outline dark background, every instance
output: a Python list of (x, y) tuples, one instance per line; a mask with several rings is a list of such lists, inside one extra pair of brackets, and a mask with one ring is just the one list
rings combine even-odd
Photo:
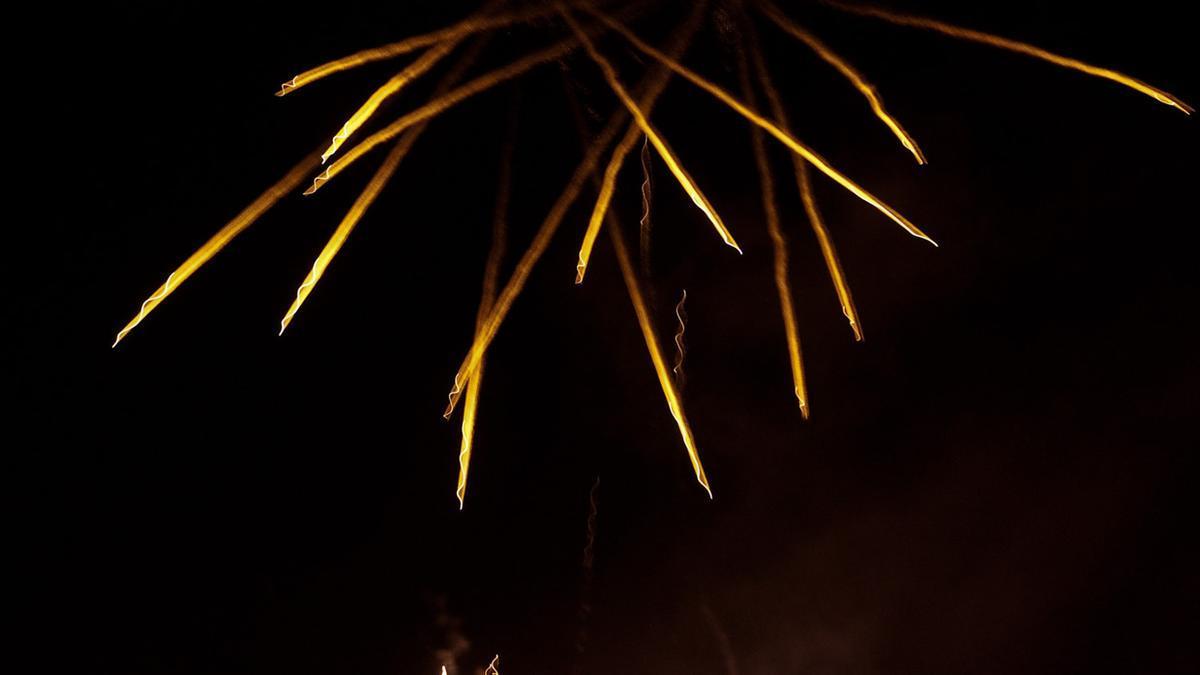
[[(397, 63), (345, 73), (281, 100), (270, 96), (279, 82), (321, 61), (449, 23), (467, 11), (457, 3), (134, 3), (61, 11), (24, 27), (45, 34), (44, 48), (19, 63), (41, 132), (22, 166), (29, 185), (8, 199), (37, 206), (35, 270), (21, 281), (12, 457), (31, 460), (15, 510), (17, 549), (36, 565), (19, 583), (35, 599), (24, 622), (47, 640), (40, 659), (51, 671), (99, 673), (435, 673), (451, 619), (470, 643), (459, 670), (470, 673), (498, 652), (507, 673), (727, 673), (719, 624), (743, 673), (1186, 673), (1196, 666), (1195, 442), (1197, 121), (1124, 88), (1015, 55), (792, 2), (790, 8), (872, 78), (932, 161), (920, 169), (871, 115), (859, 95), (799, 44), (758, 22), (800, 136), (931, 233), (943, 248), (921, 244), (819, 176), (816, 187), (862, 313), (867, 342), (854, 345), (795, 195), (785, 154), (773, 146), (809, 375), (813, 420), (802, 423), (794, 404), (746, 124), (703, 94), (673, 82), (654, 117), (744, 245), (743, 258), (727, 250), (658, 164), (651, 282), (657, 321), (666, 341), (678, 292), (689, 290), (686, 403), (717, 498), (711, 503), (693, 480), (604, 238), (584, 287), (571, 285), (575, 252), (592, 198), (573, 210), (490, 351), (466, 511), (454, 499), (458, 430), (439, 416), (452, 373), (470, 342), (507, 110), (519, 98), (510, 252), (520, 252), (580, 155), (557, 67), (551, 65), (439, 117), (332, 265), (284, 338), (277, 324), (314, 257), (381, 157), (372, 157), (312, 198), (289, 197), (177, 291), (114, 352), (111, 337), (178, 262), (329, 134)], [(1020, 2), (897, 4), (1127, 71), (1197, 104), (1193, 23), (1179, 2), (1121, 4)], [(587, 493), (602, 476), (589, 640), (576, 650)], [(729, 48), (710, 20), (686, 58), (699, 70), (735, 88)], [(615, 103), (579, 54), (565, 62), (585, 107), (604, 118)], [(560, 30), (552, 24), (501, 32), (484, 61), (499, 64)], [(638, 216), (636, 164), (630, 162), (617, 202), (628, 227)], [(618, 40), (603, 41), (629, 80), (644, 66)], [(418, 86), (381, 113), (384, 121), (417, 104), (428, 90)], [(680, 2), (638, 24), (656, 41)]]

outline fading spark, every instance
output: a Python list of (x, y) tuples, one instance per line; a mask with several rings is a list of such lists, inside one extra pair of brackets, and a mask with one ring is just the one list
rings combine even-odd
[(838, 0), (820, 0), (826, 5), (851, 14), (879, 19), (897, 25), (926, 29), (964, 40), (980, 43), (1029, 56), (1069, 69), (1112, 81), (1139, 92), (1162, 103), (1173, 107), (1189, 115), (1194, 112), (1194, 108), (1174, 95), (1117, 71), (1095, 66), (1078, 60), (1060, 55), (1026, 43), (924, 17), (892, 12), (879, 7), (842, 2)]
[(492, 660), (489, 664), (484, 672), (484, 675), (499, 675), (499, 672), (497, 666), (500, 656), (497, 654)]
[(597, 49), (592, 41), (564, 7), (560, 7), (560, 14), (581, 42), (594, 63), (599, 67), (610, 87), (630, 113), (637, 124), (661, 157), (668, 168), (698, 208), (704, 213), (725, 243), (741, 253), (740, 248), (707, 198), (700, 190), (693, 179), (686, 171), (659, 132), (655, 129), (646, 116), (621, 83), (613, 66)]
[(885, 108), (874, 86), (866, 80), (862, 74), (812, 33), (789, 18), (771, 0), (762, 0), (758, 4), (766, 16), (784, 31), (803, 42), (821, 58), (838, 70), (867, 100), (872, 111), (892, 132), (900, 142), (914, 157), (919, 164), (927, 163), (924, 155), (915, 140)]
[(600, 19), (606, 25), (622, 35), (641, 52), (657, 60), (688, 81), (712, 95), (736, 111), (748, 120), (761, 127), (846, 189), (893, 220), (910, 234), (937, 246), (935, 242), (900, 213), (877, 198), (836, 169), (826, 160), (814, 151), (774, 124), (751, 110), (720, 87), (679, 63), (677, 59), (671, 57), (645, 42), (620, 22), (591, 7), (585, 7), (586, 11)]
[[(795, 394), (798, 400), (803, 419), (809, 418), (809, 404), (794, 301), (789, 279), (787, 241), (782, 229), (776, 201), (775, 183), (771, 172), (764, 135), (761, 128), (751, 127), (752, 146), (760, 182), (761, 199), (766, 217), (767, 228), (772, 243), (774, 280), (779, 300)], [(752, 106), (756, 106), (756, 98), (744, 49), (737, 52), (737, 72), (744, 99)]]
[(649, 278), (651, 269), (650, 260), (651, 238), (652, 223), (651, 218), (652, 196), (651, 157), (648, 137), (643, 136), (643, 142), (640, 157), (643, 179), (640, 189), (642, 201), (642, 214), (639, 221), (639, 246), (643, 276)]
[(684, 361), (686, 354), (686, 346), (684, 340), (687, 322), (687, 316), (685, 305), (687, 298), (687, 290), (683, 289), (680, 301), (675, 306), (674, 311), (677, 321), (678, 328), (673, 338), (676, 349), (676, 357), (675, 362), (672, 367), (672, 372), (676, 377), (678, 381), (682, 384), (684, 378), (683, 367)]

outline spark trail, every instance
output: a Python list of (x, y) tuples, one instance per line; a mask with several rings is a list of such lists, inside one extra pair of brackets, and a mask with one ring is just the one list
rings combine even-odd
[(300, 74), (283, 83), (275, 96), (285, 96), (307, 85), (334, 74), (382, 60), (387, 60), (444, 42), (460, 40), (474, 33), (500, 28), (554, 13), (556, 8), (551, 5), (531, 7), (527, 9), (488, 16), (473, 15), (454, 25), (379, 47), (361, 51), (321, 65)]
[[(515, 96), (511, 105), (507, 134), (501, 153), (496, 202), (493, 214), (491, 246), (486, 260), (483, 278), (480, 304), (476, 315), (476, 336), (483, 327), (495, 301), (500, 267), (507, 248), (507, 224), (512, 177), (511, 168), (516, 139), (518, 100)], [(459, 472), (456, 489), (456, 495), (462, 511), (464, 506), (469, 467), (472, 453), (479, 394), (484, 372), (485, 360), (481, 359), (472, 378), (468, 382), (461, 429), (462, 433), (459, 456)]]
[(500, 656), (497, 653), (489, 664), (484, 672), (484, 675), (500, 675), (497, 666)]
[(680, 301), (675, 306), (674, 311), (677, 321), (678, 328), (673, 339), (676, 349), (676, 358), (671, 370), (682, 387), (684, 380), (683, 366), (686, 353), (686, 346), (684, 340), (687, 322), (687, 313), (685, 307), (687, 296), (687, 290), (683, 289)]
[[(296, 296), (281, 321), (279, 335), (285, 331), (351, 233), (381, 192), (427, 127), (427, 120), (408, 130), (397, 142), (368, 184), (345, 215), (333, 234), (315, 260), (308, 274), (296, 291)], [(456, 83), (474, 62), (486, 43), (486, 38), (480, 38), (472, 46), (447, 73), (437, 87), (435, 94), (447, 90)]]
[(640, 51), (665, 65), (677, 74), (721, 101), (751, 122), (759, 126), (857, 197), (875, 208), (899, 225), (911, 235), (924, 240), (936, 246), (934, 241), (900, 213), (874, 196), (836, 169), (820, 155), (768, 120), (753, 111), (715, 84), (679, 63), (677, 59), (671, 57), (645, 42), (621, 23), (593, 8), (585, 7), (586, 11), (623, 36)]
[[(421, 107), (402, 116), (384, 128), (367, 137), (333, 162), (320, 174), (314, 178), (313, 183), (303, 194), (313, 194), (327, 182), (374, 148), (389, 141), (416, 124), (440, 114), (473, 96), (526, 73), (538, 66), (555, 61), (567, 55), (579, 46), (577, 38), (568, 38), (541, 50), (534, 52), (478, 77), (463, 85), (434, 98)], [(584, 31), (597, 30), (590, 26)]]
[[(708, 218), (724, 243), (741, 253), (740, 248), (709, 201), (699, 189), (694, 180), (684, 169), (675, 155), (621, 83), (613, 66), (597, 49), (592, 41), (565, 8), (560, 8), (561, 15), (581, 42), (592, 60), (601, 70), (607, 83), (633, 117), (637, 125), (650, 141), (669, 169), (695, 204)], [(581, 259), (581, 264), (587, 264)]]
[[(582, 189), (585, 181), (593, 173), (600, 155), (614, 138), (625, 121), (626, 114), (619, 110), (611, 116), (606, 125), (594, 139), (562, 192), (543, 221), (528, 248), (517, 263), (511, 277), (499, 295), (484, 330), (478, 334), (455, 376), (444, 416), (448, 418), (455, 406), (464, 386), (493, 339), (516, 298), (522, 290), (533, 268), (545, 251), (570, 207)], [(640, 109), (651, 110), (670, 78), (670, 71), (664, 67), (654, 68), (644, 79), (638, 101)], [(668, 51), (676, 55), (681, 54), (689, 43), (700, 23), (707, 2), (697, 2), (688, 20), (676, 30)]]
[(1177, 97), (1165, 91), (1119, 72), (1096, 66), (1051, 52), (1026, 43), (924, 17), (892, 12), (879, 7), (842, 2), (838, 0), (821, 0), (824, 4), (846, 13), (878, 19), (897, 25), (919, 28), (932, 31), (963, 40), (979, 43), (1029, 56), (1069, 69), (1112, 81), (1134, 90), (1190, 115), (1195, 109)]
[(916, 142), (893, 116), (887, 112), (874, 86), (857, 70), (812, 33), (789, 18), (770, 0), (763, 0), (757, 4), (769, 19), (785, 32), (803, 42), (822, 59), (831, 65), (840, 73), (866, 98), (871, 109), (878, 119), (886, 125), (901, 143), (914, 157), (918, 163), (923, 165), (927, 163), (926, 158)]
[(314, 152), (299, 162), (281, 179), (269, 188), (214, 235), (181, 264), (168, 278), (141, 306), (136, 316), (117, 334), (112, 346), (114, 348), (162, 302), (200, 268), (281, 199), (301, 184), (312, 167), (317, 164), (318, 153)]
[[(816, 237), (842, 309), (844, 315), (847, 319), (857, 341), (863, 341), (861, 323), (849, 286), (832, 238), (816, 205), (807, 164), (804, 159), (795, 153), (790, 153), (799, 193), (812, 230)], [(785, 131), (789, 125), (781, 97), (770, 76), (753, 23), (745, 22), (750, 45), (750, 57), (758, 80), (767, 97), (768, 103), (777, 124)]]
[(643, 136), (643, 142), (640, 157), (643, 179), (640, 190), (642, 201), (642, 213), (639, 223), (639, 250), (643, 276), (650, 278), (651, 262), (650, 256), (652, 224), (651, 217), (652, 195), (651, 157), (648, 137)]
[[(760, 180), (761, 198), (773, 251), (773, 272), (785, 333), (789, 364), (794, 386), (794, 393), (798, 400), (802, 418), (809, 419), (809, 403), (794, 302), (789, 280), (787, 240), (782, 230), (776, 199), (775, 183), (770, 167), (764, 135), (759, 127), (751, 126), (751, 143)], [(744, 99), (753, 107), (758, 107), (743, 44), (743, 49), (737, 50), (737, 72)]]
[(586, 539), (582, 557), (582, 575), (579, 606), (577, 617), (579, 625), (576, 640), (576, 662), (572, 670), (577, 674), (583, 671), (578, 661), (585, 652), (588, 635), (588, 625), (591, 612), (591, 592), (592, 588), (598, 513), (598, 492), (600, 485), (600, 479), (598, 475), (589, 492), (589, 507), (586, 523)]

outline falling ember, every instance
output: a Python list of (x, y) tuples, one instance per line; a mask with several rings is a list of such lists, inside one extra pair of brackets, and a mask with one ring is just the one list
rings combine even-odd
[[(788, 276), (788, 260), (787, 241), (782, 229), (776, 201), (775, 185), (771, 170), (764, 135), (759, 127), (751, 127), (751, 140), (761, 187), (761, 197), (774, 256), (774, 279), (779, 300), (795, 394), (798, 400), (803, 419), (809, 418), (809, 406), (794, 301)], [(748, 64), (743, 49), (737, 53), (737, 70), (744, 98), (753, 106), (757, 106)]]
[(499, 657), (498, 653), (492, 660), (489, 664), (484, 672), (484, 675), (500, 675), (497, 667)]
[(906, 149), (911, 152), (918, 163), (923, 165), (927, 163), (924, 155), (914, 139), (908, 134), (897, 120), (887, 112), (874, 87), (852, 66), (809, 31), (791, 20), (770, 0), (765, 0), (758, 4), (766, 16), (784, 31), (805, 43), (821, 58), (838, 70), (867, 100), (873, 112), (892, 132)]
[(901, 214), (866, 191), (834, 168), (822, 157), (768, 120), (755, 113), (715, 84), (687, 68), (674, 59), (643, 41), (621, 23), (588, 6), (587, 11), (598, 18), (605, 24), (622, 35), (640, 51), (664, 64), (677, 74), (717, 98), (747, 119), (765, 130), (852, 193), (886, 215), (912, 235), (937, 246), (934, 241)]
[(1162, 103), (1176, 108), (1188, 115), (1194, 112), (1194, 108), (1174, 95), (1116, 71), (1091, 65), (1075, 59), (1056, 54), (1029, 44), (927, 18), (893, 12), (877, 7), (841, 2), (837, 0), (820, 0), (825, 4), (844, 12), (883, 20), (893, 24), (926, 29), (964, 40), (975, 42), (1026, 55), (1069, 69), (1112, 81), (1139, 92)]
[(639, 221), (639, 249), (643, 275), (649, 279), (651, 266), (650, 259), (652, 223), (651, 218), (652, 196), (651, 157), (648, 137), (643, 136), (643, 142), (640, 157), (643, 179), (640, 190), (642, 201), (642, 214)]
[(313, 153), (304, 158), (284, 176), (229, 222), (179, 266), (168, 278), (141, 306), (137, 315), (117, 334), (112, 346), (114, 348), (164, 300), (196, 271), (252, 224), (266, 211), (302, 183), (306, 175), (316, 163), (317, 154)]
[(672, 372), (675, 376), (677, 381), (682, 384), (684, 379), (683, 366), (686, 353), (686, 346), (684, 340), (687, 321), (687, 313), (685, 308), (685, 304), (687, 299), (687, 291), (683, 288), (681, 299), (675, 306), (674, 311), (678, 324), (678, 328), (674, 336), (674, 342), (676, 349), (676, 355), (675, 362), (672, 367)]
[(724, 242), (741, 253), (741, 249), (734, 240), (706, 197), (700, 191), (691, 177), (684, 169), (661, 136), (652, 126), (644, 113), (619, 81), (615, 69), (600, 53), (587, 35), (565, 8), (560, 8), (563, 17), (582, 44), (591, 58), (601, 70), (610, 87), (628, 110), (638, 125), (662, 158), (664, 162), (695, 204), (708, 218)]

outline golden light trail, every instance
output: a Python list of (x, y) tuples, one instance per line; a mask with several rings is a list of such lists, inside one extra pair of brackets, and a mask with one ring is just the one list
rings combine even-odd
[[(427, 127), (427, 121), (409, 129), (397, 143), (345, 215), (333, 234), (314, 262), (308, 274), (297, 290), (295, 298), (281, 321), (279, 334), (282, 335), (352, 231), (389, 181), (400, 164)], [(480, 38), (454, 65), (438, 84), (434, 94), (447, 90), (456, 83), (473, 63), (485, 44), (486, 38)]]
[(557, 11), (554, 6), (536, 6), (524, 10), (485, 16), (473, 15), (456, 24), (426, 34), (410, 37), (400, 41), (379, 47), (361, 51), (321, 65), (297, 75), (282, 85), (276, 96), (284, 96), (327, 76), (375, 62), (390, 59), (447, 41), (460, 40), (474, 33), (503, 27), (547, 15)]
[(980, 43), (1029, 56), (1069, 69), (1112, 81), (1134, 90), (1190, 115), (1195, 109), (1172, 94), (1119, 72), (1096, 66), (1051, 52), (1029, 44), (980, 31), (961, 27), (933, 19), (893, 12), (878, 7), (841, 2), (837, 0), (821, 0), (828, 6), (852, 14), (879, 19), (897, 25), (926, 29), (964, 40)]
[(685, 377), (682, 370), (686, 353), (686, 346), (684, 340), (684, 336), (686, 331), (687, 317), (685, 306), (687, 298), (687, 290), (683, 289), (680, 301), (675, 306), (674, 311), (678, 324), (678, 329), (673, 338), (676, 349), (676, 358), (671, 371), (681, 383)]
[(582, 284), (589, 259), (615, 190), (615, 183), (624, 160), (642, 135), (640, 128), (636, 123), (632, 123), (624, 136), (613, 151), (603, 177), (596, 204), (591, 215), (580, 249), (577, 262), (575, 284)]
[[(791, 153), (796, 182), (807, 217), (817, 240), (836, 292), (844, 315), (847, 319), (857, 341), (863, 341), (861, 324), (854, 301), (832, 238), (816, 205), (807, 164), (798, 154)], [(746, 26), (750, 45), (750, 58), (759, 82), (765, 93), (775, 122), (786, 131), (789, 125), (781, 97), (771, 78), (753, 25), (747, 22)]]
[[(787, 241), (782, 229), (776, 201), (775, 183), (771, 172), (764, 135), (759, 127), (751, 127), (752, 147), (760, 180), (761, 198), (766, 218), (767, 228), (772, 244), (774, 281), (776, 286), (784, 328), (790, 368), (794, 385), (794, 393), (798, 400), (802, 418), (809, 419), (809, 402), (803, 366), (803, 361), (793, 297), (789, 281)], [(751, 105), (757, 107), (753, 85), (743, 47), (737, 53), (737, 71), (744, 99)]]
[(886, 125), (901, 143), (914, 157), (919, 164), (923, 165), (927, 163), (926, 158), (916, 142), (895, 118), (887, 112), (875, 88), (862, 74), (809, 31), (791, 20), (771, 0), (762, 0), (756, 4), (769, 19), (785, 32), (803, 42), (821, 58), (838, 70), (867, 100), (871, 109), (878, 119)]
[[(507, 223), (511, 185), (511, 166), (515, 145), (516, 123), (518, 116), (515, 102), (511, 109), (508, 132), (501, 154), (496, 203), (493, 214), (492, 239), (484, 270), (480, 303), (476, 318), (476, 335), (481, 330), (489, 315), (496, 298), (500, 266), (505, 254), (507, 245)], [(459, 457), (459, 472), (456, 489), (456, 495), (462, 511), (465, 505), (465, 495), (472, 452), (479, 394), (483, 379), (485, 359), (481, 359), (467, 386), (461, 429), (461, 439)]]
[(761, 127), (847, 190), (884, 214), (912, 235), (937, 246), (936, 242), (901, 214), (859, 186), (814, 151), (771, 122), (751, 110), (720, 87), (687, 68), (674, 59), (645, 42), (618, 21), (593, 8), (584, 6), (586, 11), (623, 36), (640, 51), (664, 64), (677, 74), (715, 97), (755, 124)]
[(406, 85), (424, 74), (458, 45), (458, 40), (449, 40), (433, 47), (374, 92), (346, 122), (333, 138), (331, 144), (321, 156), (322, 163), (326, 162), (358, 128), (365, 123), (384, 101), (397, 93)]
[[(594, 44), (564, 6), (560, 6), (560, 14), (583, 45), (590, 57), (603, 73), (604, 78), (659, 154), (668, 168), (695, 204), (708, 218), (724, 242), (741, 253), (740, 248), (709, 201), (697, 187), (694, 180), (682, 166), (677, 158), (621, 83), (613, 66), (597, 49)], [(608, 197), (597, 202), (597, 210), (593, 214), (593, 223), (603, 216), (611, 197), (611, 186)], [(576, 283), (581, 283), (586, 260), (582, 249)], [(619, 161), (611, 177), (615, 182), (615, 173), (619, 168)], [(631, 143), (619, 160), (632, 149)], [(614, 161), (618, 157), (614, 151)], [(594, 227), (589, 225), (589, 232)], [(607, 174), (605, 180), (610, 180)]]
[[(310, 195), (316, 192), (326, 183), (372, 149), (391, 140), (412, 126), (437, 115), (473, 96), (521, 75), (540, 65), (555, 61), (567, 55), (579, 46), (578, 38), (568, 38), (543, 49), (527, 55), (507, 65), (480, 76), (461, 86), (437, 96), (422, 106), (402, 116), (384, 128), (367, 137), (333, 162), (320, 174), (314, 178), (313, 183), (303, 194)], [(625, 10), (624, 14), (632, 14), (639, 7), (635, 5)], [(590, 26), (584, 30), (593, 31), (598, 29)]]
[(698, 482), (706, 491), (711, 499), (713, 495), (696, 447), (692, 431), (685, 415), (679, 395), (665, 363), (641, 289), (622, 236), (615, 223), (610, 222), (608, 229), (615, 250), (618, 263), (636, 314), (653, 365), (671, 414), (675, 420), (684, 443)]
[(499, 658), (498, 653), (492, 660), (489, 664), (484, 672), (484, 675), (499, 675), (499, 670), (498, 672), (497, 666)]
[[(471, 347), (455, 375), (444, 417), (449, 418), (459, 399), (464, 386), (486, 351), (515, 300), (522, 290), (530, 275), (583, 186), (584, 182), (593, 172), (601, 154), (612, 141), (624, 123), (625, 113), (619, 110), (609, 120), (593, 141), (564, 189), (544, 219), (528, 248), (517, 263), (509, 280), (499, 295), (484, 330), (476, 335)], [(659, 66), (644, 77), (638, 102), (641, 109), (650, 111), (670, 79), (670, 70)], [(695, 4), (691, 16), (675, 32), (668, 53), (679, 55), (685, 50), (703, 17), (702, 11), (707, 3), (702, 0)]]
[(317, 164), (318, 154), (315, 152), (307, 156), (296, 165), (281, 179), (269, 188), (184, 261), (150, 297), (143, 302), (136, 316), (122, 329), (118, 332), (112, 345), (113, 349), (162, 302), (194, 273), (281, 199), (301, 184), (312, 167)]

